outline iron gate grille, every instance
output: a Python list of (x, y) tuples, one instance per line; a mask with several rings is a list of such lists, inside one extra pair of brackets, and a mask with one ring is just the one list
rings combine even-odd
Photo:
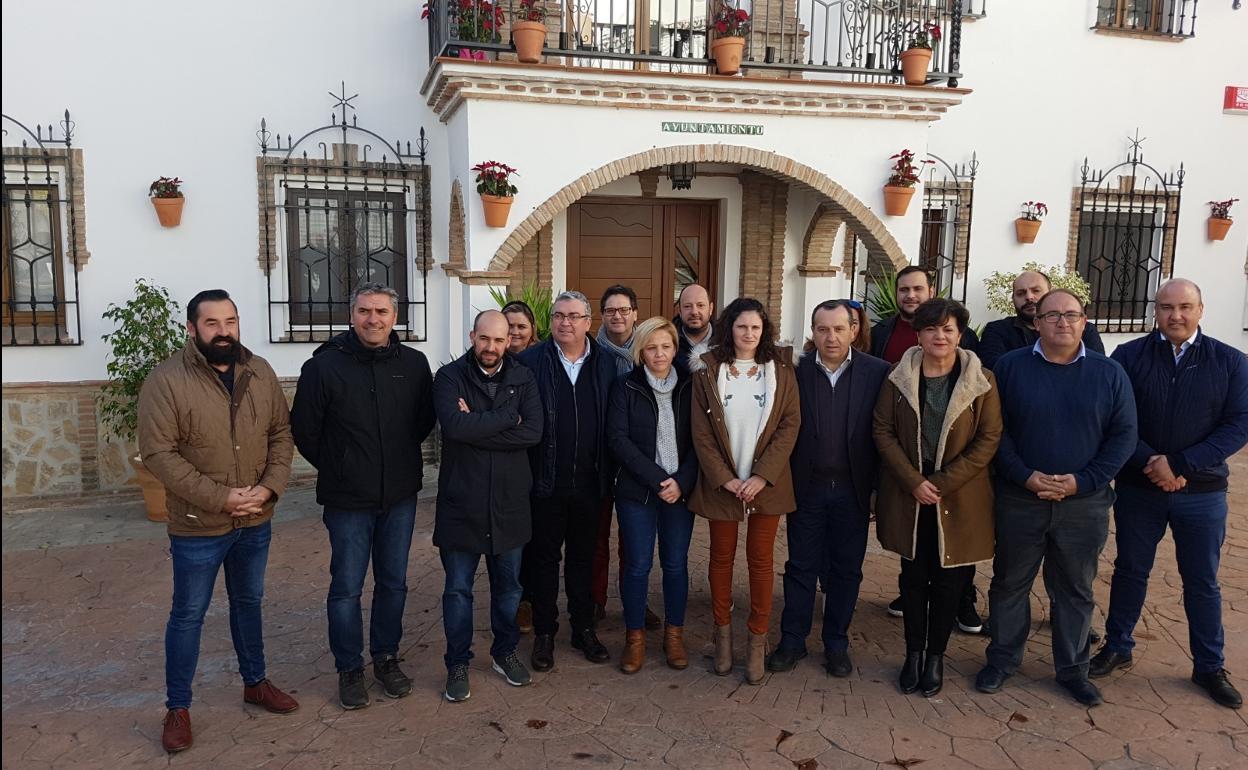
[(80, 170), (71, 145), (74, 126), (67, 109), (60, 124), (62, 139), (56, 139), (53, 125), (37, 125), (34, 131), (8, 115), (3, 115), (5, 139), (9, 137), (9, 124), (18, 129), (21, 145), (3, 146), (2, 242), (2, 295), (3, 346), (82, 345), (78, 284), (79, 261), (87, 256), (79, 250), (82, 220), (74, 199), (82, 181), (77, 176)]
[(957, 300), (964, 303), (966, 299), (974, 183), (979, 165), (975, 154), (969, 163), (951, 165), (938, 156), (929, 154), (934, 163), (929, 169), (923, 187), (923, 218), (919, 249), (919, 266), (923, 267), (933, 278), (936, 295)]
[[(393, 288), (400, 294), (395, 330), (402, 341), (418, 342), (426, 340), (430, 226), (429, 172), (425, 162), (428, 144), (423, 127), (415, 144), (389, 141), (358, 123), (351, 101), (359, 95), (346, 96), (344, 84), (341, 94), (330, 94), (336, 101), (330, 123), (295, 139), (270, 132), (263, 118), (258, 136), (260, 146), (262, 264), (267, 278), (270, 342), (321, 342), (350, 327), (350, 295), (360, 283), (378, 282)], [(379, 160), (369, 160), (376, 143), (382, 148)]]
[(1103, 332), (1145, 332), (1153, 329), (1153, 301), (1161, 280), (1173, 275), (1179, 211), (1184, 172), (1182, 163), (1177, 172), (1163, 174), (1144, 162), (1137, 133), (1126, 160), (1105, 171), (1093, 171), (1084, 160), (1076, 210), (1071, 214), (1077, 229), (1077, 238), (1068, 257), (1068, 267), (1074, 267), (1090, 284), (1089, 318)]

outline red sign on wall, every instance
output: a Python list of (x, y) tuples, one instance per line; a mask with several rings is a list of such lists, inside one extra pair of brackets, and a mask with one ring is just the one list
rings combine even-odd
[(1233, 114), (1248, 115), (1248, 86), (1226, 86), (1224, 93), (1224, 114)]

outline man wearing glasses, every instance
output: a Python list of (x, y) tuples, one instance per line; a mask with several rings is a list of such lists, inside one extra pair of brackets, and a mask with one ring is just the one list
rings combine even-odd
[(1087, 349), (1081, 338), (1087, 320), (1081, 300), (1067, 289), (1054, 289), (1037, 304), (1039, 338), (1031, 349), (1017, 349), (1003, 356), (993, 369), (999, 388), (1005, 429), (996, 459), (997, 481), (995, 492), (996, 546), (993, 577), (989, 594), (991, 642), (987, 649), (987, 664), (977, 675), (976, 688), (994, 694), (1019, 666), (1030, 629), (1030, 590), (1042, 563), (1050, 607), (1053, 657), (1057, 680), (1078, 702), (1091, 707), (1103, 702), (1099, 691), (1088, 679), (1090, 645), (1088, 639), (1093, 603), (1092, 585), (1108, 530), (1109, 508), (1115, 496), (1108, 485), (1137, 447), (1136, 403), (1126, 373), (1118, 363)]
[(558, 584), (561, 558), (567, 558), (564, 567), (565, 589), (572, 630), (572, 645), (593, 662), (607, 662), (609, 653), (596, 636), (591, 583), (593, 558), (603, 497), (606, 489), (605, 415), (610, 388), (617, 373), (613, 357), (589, 337), (591, 305), (583, 293), (565, 290), (554, 299), (551, 316), (551, 338), (522, 353), (519, 360), (535, 373), (544, 416), (542, 441), (529, 452), (534, 478), (532, 497), (532, 538), (524, 552), (532, 593), (535, 638), (531, 659), (532, 669), (546, 672), (554, 666), (553, 639), (558, 629)]
[[(1038, 300), (1052, 289), (1051, 282), (1047, 275), (1039, 271), (1027, 270), (1018, 275), (1012, 285), (1011, 299), (1016, 311), (1016, 316), (990, 322), (984, 326), (979, 343), (975, 350), (983, 365), (991, 370), (999, 358), (1011, 350), (1026, 347), (1032, 347), (1038, 338), (1036, 317)], [(1087, 349), (1104, 354), (1104, 346), (1094, 323), (1085, 322), (1082, 339)]]
[(1090, 676), (1099, 677), (1132, 665), (1133, 631), (1141, 612), (1158, 543), (1170, 527), (1182, 582), (1193, 664), (1192, 681), (1206, 690), (1214, 701), (1228, 708), (1241, 708), (1243, 698), (1229, 680), (1224, 665), (1224, 635), (1218, 569), (1228, 515), (1227, 484), (1229, 472), (1226, 460), (1248, 443), (1248, 362), (1241, 351), (1205, 335), (1199, 324), (1204, 312), (1200, 288), (1190, 280), (1176, 279), (1165, 283), (1156, 294), (1157, 330), (1117, 348), (1112, 357), (1124, 367), (1132, 383), (1139, 408), (1140, 436), (1133, 454), (1117, 478), (1115, 512), (1117, 550), (1106, 630), (1106, 644), (1091, 662)]

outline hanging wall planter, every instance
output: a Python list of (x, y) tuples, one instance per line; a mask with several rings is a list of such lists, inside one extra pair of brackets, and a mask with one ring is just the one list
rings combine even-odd
[(915, 192), (915, 185), (920, 181), (919, 169), (922, 165), (934, 162), (929, 160), (923, 160), (917, 167), (914, 162), (915, 154), (907, 149), (903, 149), (889, 158), (894, 161), (892, 171), (884, 187), (885, 213), (891, 216), (905, 216), (910, 202)]
[(1211, 201), (1207, 203), (1211, 208), (1211, 215), (1207, 223), (1207, 236), (1210, 241), (1219, 241), (1224, 240), (1233, 223), (1229, 212), (1232, 205), (1240, 199), (1233, 198), (1225, 201)]
[(911, 38), (909, 47), (900, 54), (901, 66), (904, 81), (906, 85), (925, 85), (933, 56), (932, 46), (941, 40), (941, 31), (939, 25), (932, 23), (928, 23)]
[(161, 177), (150, 184), (149, 191), (150, 199), (155, 209), (161, 226), (171, 228), (179, 225), (181, 218), (185, 200), (179, 188), (183, 181), (178, 178)]
[(1034, 243), (1040, 229), (1042, 219), (1048, 212), (1047, 205), (1041, 202), (1029, 201), (1022, 204), (1023, 210), (1021, 216), (1014, 221), (1017, 241), (1021, 244), (1029, 244)]
[(476, 165), (471, 169), (476, 172), (476, 188), (480, 196), (487, 226), (497, 228), (506, 227), (511, 205), (518, 190), (509, 180), (510, 175), (517, 174), (516, 169), (495, 161), (488, 161)]
[(915, 192), (915, 187), (908, 187), (887, 185), (883, 188), (885, 204), (885, 214), (892, 216), (904, 216)]

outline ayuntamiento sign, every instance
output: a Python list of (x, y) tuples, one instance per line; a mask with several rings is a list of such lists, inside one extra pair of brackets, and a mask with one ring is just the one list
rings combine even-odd
[(749, 135), (760, 136), (764, 134), (763, 125), (727, 123), (714, 123), (663, 121), (661, 127), (662, 132), (737, 135)]

